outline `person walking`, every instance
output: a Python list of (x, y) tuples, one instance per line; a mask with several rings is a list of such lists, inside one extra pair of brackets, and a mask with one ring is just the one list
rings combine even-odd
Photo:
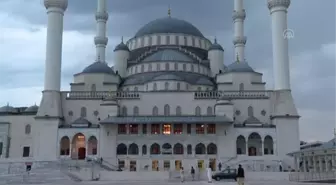
[(180, 174), (181, 182), (184, 182), (184, 168), (182, 166), (180, 169)]
[(245, 177), (244, 170), (241, 165), (240, 163), (237, 171), (237, 178), (236, 178), (238, 185), (244, 185)]
[(193, 167), (192, 165), (191, 170), (192, 181), (194, 181), (195, 175), (195, 169)]
[(221, 161), (220, 163), (219, 161), (218, 168), (220, 172), (222, 168), (222, 166)]
[(212, 183), (212, 172), (211, 165), (209, 165), (209, 168), (208, 166), (207, 171), (208, 183)]

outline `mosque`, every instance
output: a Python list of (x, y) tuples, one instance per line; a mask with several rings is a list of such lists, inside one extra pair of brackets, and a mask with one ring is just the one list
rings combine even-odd
[(294, 160), (287, 154), (300, 149), (299, 132), (299, 116), (291, 93), (289, 71), (288, 41), (284, 34), (287, 29), (287, 10), (290, 5), (290, 0), (268, 0), (266, 4), (270, 10), (273, 56), (274, 89), (266, 90), (262, 74), (254, 70), (244, 57), (244, 50), (247, 38), (244, 34), (244, 22), (246, 15), (242, 0), (234, 0), (233, 20), (234, 28), (233, 40), (235, 61), (224, 61), (224, 49), (217, 41), (205, 37), (199, 29), (189, 22), (171, 16), (170, 11), (166, 17), (156, 19), (141, 27), (131, 39), (122, 42), (114, 48), (114, 61), (105, 60), (108, 38), (106, 32), (106, 26), (108, 19), (107, 0), (97, 0), (97, 10), (95, 17), (97, 24), (97, 31), (94, 41), (96, 48), (96, 60), (74, 76), (70, 91), (60, 91), (61, 79), (63, 19), (68, 5), (68, 0), (44, 0), (48, 18), (44, 86), (40, 105), (28, 107), (13, 107), (9, 104), (0, 108), (0, 157), (4, 158), (37, 160), (41, 161), (72, 160), (82, 160), (92, 157), (100, 157), (112, 164), (116, 164), (132, 171), (144, 169), (157, 171), (178, 169), (182, 166), (204, 168), (209, 164), (215, 169), (218, 163), (237, 163), (260, 160), (279, 161), (290, 166), (294, 166)]

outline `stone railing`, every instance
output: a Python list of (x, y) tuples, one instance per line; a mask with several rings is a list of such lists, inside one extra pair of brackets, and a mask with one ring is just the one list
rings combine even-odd
[(78, 100), (83, 99), (87, 100), (88, 99), (103, 99), (108, 97), (112, 97), (118, 99), (140, 99), (140, 93), (138, 92), (132, 92), (122, 91), (118, 92), (100, 91), (70, 91), (66, 92), (62, 92), (62, 96), (64, 97), (64, 95), (66, 99), (74, 99)]
[(330, 171), (328, 172), (291, 172), (289, 176), (289, 180), (291, 181), (300, 182), (321, 182), (323, 181), (328, 182), (332, 182), (336, 181), (336, 172), (334, 171)]
[(269, 98), (270, 91), (215, 91), (203, 92), (199, 91), (201, 92), (195, 92), (194, 94), (194, 98), (197, 99), (265, 99)]

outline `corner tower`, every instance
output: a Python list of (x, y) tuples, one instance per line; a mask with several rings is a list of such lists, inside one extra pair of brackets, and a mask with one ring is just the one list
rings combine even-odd
[(273, 113), (271, 116), (272, 123), (276, 125), (276, 130), (277, 138), (276, 142), (277, 150), (277, 155), (283, 159), (285, 163), (292, 166), (293, 162), (287, 155), (289, 152), (300, 150), (299, 129), (299, 116), (291, 93), (289, 71), (288, 39), (285, 37), (284, 33), (288, 31), (287, 26), (287, 10), (290, 5), (291, 0), (268, 0), (267, 3), (271, 16), (272, 24), (273, 62), (274, 85), (273, 104)]

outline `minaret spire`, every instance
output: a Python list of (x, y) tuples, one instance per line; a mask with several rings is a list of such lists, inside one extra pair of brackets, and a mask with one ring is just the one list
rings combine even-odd
[(96, 46), (96, 61), (105, 62), (107, 61), (105, 61), (106, 53), (105, 55), (106, 46), (108, 42), (108, 38), (106, 36), (106, 23), (108, 19), (108, 14), (106, 8), (106, 0), (97, 0), (97, 11), (95, 17), (95, 18), (97, 22), (96, 37), (94, 38), (94, 42)]
[(243, 0), (234, 0), (233, 23), (234, 21), (234, 37), (233, 42), (235, 49), (235, 53), (238, 54), (240, 59), (244, 59), (245, 58), (244, 54), (245, 46), (247, 39), (245, 35), (244, 37), (244, 21), (246, 17), (246, 13), (244, 8), (243, 5)]

